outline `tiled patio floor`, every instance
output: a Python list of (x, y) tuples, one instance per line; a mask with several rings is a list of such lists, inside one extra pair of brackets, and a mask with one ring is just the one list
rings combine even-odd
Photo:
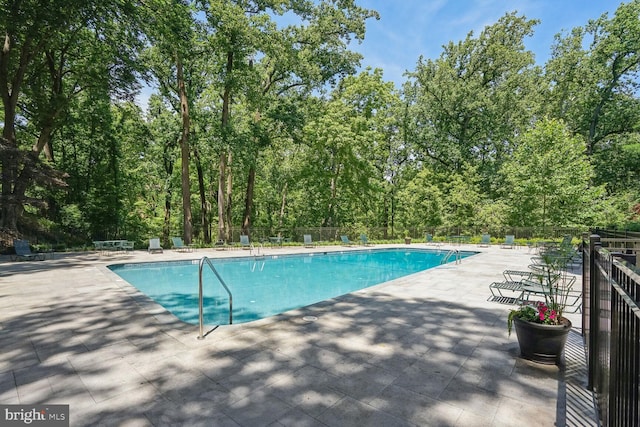
[[(526, 269), (531, 255), (524, 249), (479, 248), (468, 244), (464, 249), (482, 251), (458, 265), (446, 265), (271, 318), (250, 323), (216, 328), (203, 340), (196, 340), (198, 326), (184, 324), (105, 268), (110, 263), (224, 256), (248, 256), (248, 251), (200, 250), (194, 254), (169, 251), (151, 256), (144, 251), (109, 256), (93, 253), (60, 255), (42, 262), (13, 263), (4, 258), (0, 263), (0, 404), (70, 404), (71, 426), (199, 426), (532, 426), (595, 425), (590, 394), (585, 390), (584, 355), (579, 334), (572, 331), (566, 353), (566, 364), (559, 367), (540, 366), (520, 359), (515, 336), (508, 337), (505, 324), (509, 306), (487, 301), (490, 283), (501, 279), (504, 269)], [(320, 250), (357, 250), (339, 247), (308, 249), (282, 248), (265, 250), (266, 254)], [(580, 326), (580, 315), (571, 316), (575, 328)], [(316, 316), (316, 321), (304, 321), (303, 316)]]

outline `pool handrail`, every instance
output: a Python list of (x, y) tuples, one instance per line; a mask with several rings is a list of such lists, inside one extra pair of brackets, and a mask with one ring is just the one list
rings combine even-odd
[(204, 256), (199, 262), (199, 336), (196, 338), (200, 340), (204, 339), (204, 331), (203, 308), (203, 284), (202, 277), (203, 267), (206, 262), (214, 273), (224, 288), (227, 292), (229, 296), (229, 324), (232, 324), (232, 294), (228, 287), (220, 275), (217, 270), (208, 257)]
[(440, 264), (446, 264), (453, 255), (455, 255), (455, 264), (457, 264), (461, 263), (461, 259), (459, 250), (457, 249), (450, 249), (446, 254), (441, 261)]

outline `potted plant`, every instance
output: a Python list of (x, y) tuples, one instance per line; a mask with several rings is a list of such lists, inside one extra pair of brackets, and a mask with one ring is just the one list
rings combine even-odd
[(409, 245), (410, 243), (411, 245), (411, 237), (408, 230), (405, 230), (404, 235), (405, 236), (404, 238), (405, 244)]
[[(556, 250), (543, 255), (531, 267), (532, 271), (528, 279), (523, 279), (523, 297), (521, 307), (510, 312), (507, 321), (509, 336), (513, 327), (515, 327), (517, 337), (522, 357), (539, 363), (550, 364), (556, 364), (560, 361), (567, 337), (572, 325), (569, 319), (565, 318), (563, 314), (575, 277), (568, 277), (566, 273), (567, 257)], [(525, 293), (528, 296), (535, 295), (544, 298), (544, 301), (531, 302), (524, 298)]]

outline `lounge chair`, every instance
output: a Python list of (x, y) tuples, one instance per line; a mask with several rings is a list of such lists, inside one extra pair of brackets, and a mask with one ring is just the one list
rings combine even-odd
[(489, 286), (492, 296), (490, 297), (493, 301), (513, 304), (521, 301), (524, 291), (525, 281), (531, 279), (533, 275), (532, 271), (505, 270), (503, 273), (505, 280), (501, 282), (492, 282)]
[(303, 236), (304, 242), (304, 247), (307, 248), (312, 248), (316, 246), (316, 244), (312, 242), (312, 237), (310, 234), (306, 234)]
[(513, 235), (506, 235), (505, 237), (505, 241), (502, 243), (500, 247), (502, 248), (506, 248), (513, 249), (515, 246), (515, 236)]
[(149, 243), (148, 252), (150, 253), (154, 253), (158, 252), (163, 253), (163, 249), (160, 244), (160, 239), (158, 238), (151, 238), (150, 240), (149, 238)]
[(240, 235), (240, 244), (243, 249), (251, 249), (251, 244), (249, 240), (249, 236), (247, 235)]
[(364, 246), (370, 246), (373, 244), (369, 243), (368, 238), (366, 235), (367, 234), (361, 234), (360, 237), (361, 244)]
[(573, 244), (571, 235), (564, 235), (563, 239), (558, 248), (558, 252), (565, 256), (569, 258), (569, 263), (578, 263), (582, 261), (581, 259), (582, 255), (581, 251), (576, 248)]
[(350, 241), (347, 235), (341, 235), (341, 239), (343, 246), (352, 246), (355, 244), (351, 241)]
[(193, 250), (193, 246), (191, 245), (185, 245), (183, 239), (180, 237), (172, 237), (173, 249), (177, 251), (184, 252), (192, 252)]
[(482, 234), (481, 241), (478, 246), (483, 247), (489, 247), (491, 244), (491, 239), (489, 234)]
[(29, 245), (28, 241), (24, 240), (20, 240), (16, 239), (13, 243), (14, 243), (15, 255), (11, 255), (11, 260), (15, 261), (38, 260), (43, 261), (45, 258), (45, 254), (41, 253), (32, 253)]

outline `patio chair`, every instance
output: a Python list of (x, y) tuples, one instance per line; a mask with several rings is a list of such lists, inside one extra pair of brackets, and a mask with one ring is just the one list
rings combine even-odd
[(304, 243), (304, 247), (307, 248), (312, 248), (316, 246), (316, 245), (312, 240), (312, 236), (309, 234), (305, 234), (303, 237)]
[(251, 249), (251, 244), (248, 235), (240, 235), (240, 244), (243, 249)]
[(371, 245), (373, 244), (369, 243), (368, 238), (366, 234), (361, 234), (360, 237), (361, 244), (364, 246), (373, 246)]
[(172, 237), (173, 249), (180, 252), (192, 252), (193, 250), (193, 246), (191, 245), (185, 245), (183, 239), (180, 237)]
[(504, 270), (503, 275), (505, 280), (501, 282), (492, 282), (489, 286), (492, 295), (489, 300), (503, 303), (514, 304), (522, 300), (524, 289), (525, 281), (531, 279), (533, 275), (533, 271)]
[(505, 241), (502, 243), (500, 247), (502, 248), (506, 248), (513, 249), (515, 246), (515, 236), (513, 235), (506, 235), (505, 237)]
[(45, 254), (41, 253), (32, 253), (28, 242), (29, 241), (16, 239), (12, 242), (14, 243), (15, 255), (11, 255), (11, 260), (14, 261), (19, 260), (17, 261), (38, 260), (43, 261), (45, 258)]
[(481, 239), (481, 241), (478, 246), (481, 247), (489, 247), (491, 244), (491, 239), (489, 234), (482, 234)]
[(352, 246), (355, 244), (351, 241), (350, 241), (347, 235), (341, 235), (341, 239), (343, 247), (344, 246)]
[(572, 240), (572, 235), (564, 235), (563, 239), (558, 248), (558, 252), (569, 258), (569, 263), (578, 263), (582, 261), (581, 259), (582, 255), (581, 251), (573, 245)]
[(163, 249), (160, 244), (160, 239), (158, 238), (150, 238), (149, 241), (148, 253), (154, 253), (158, 252), (163, 253)]

